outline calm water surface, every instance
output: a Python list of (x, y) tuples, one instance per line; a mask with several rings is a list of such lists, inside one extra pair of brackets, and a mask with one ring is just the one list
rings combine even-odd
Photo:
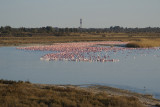
[(156, 98), (160, 98), (160, 84), (159, 86), (160, 78), (160, 50), (151, 49), (143, 50), (132, 50), (120, 51), (116, 53), (109, 53), (111, 57), (121, 60), (118, 62), (107, 62), (103, 63), (97, 62), (75, 62), (53, 61), (44, 61), (40, 60), (40, 57), (46, 54), (52, 52), (42, 51), (33, 51), (19, 50), (14, 47), (0, 47), (0, 79), (17, 80), (29, 81), (34, 83), (53, 84), (71, 84), (75, 85), (86, 84), (94, 84), (107, 85), (124, 89), (126, 89), (137, 92), (144, 93), (153, 94)]

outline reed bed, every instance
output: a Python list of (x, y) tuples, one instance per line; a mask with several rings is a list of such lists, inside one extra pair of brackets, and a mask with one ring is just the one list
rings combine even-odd
[(160, 47), (160, 39), (140, 39), (140, 40), (128, 43), (126, 46), (128, 47), (141, 48), (147, 48), (156, 47)]
[[(36, 34), (31, 37), (27, 37), (23, 36), (19, 37), (9, 36), (0, 37), (0, 46), (15, 46), (25, 44), (51, 44), (56, 43), (73, 42), (92, 41), (135, 41), (146, 38), (147, 39), (155, 38), (154, 39), (160, 38), (159, 33), (158, 34), (152, 33), (147, 34), (145, 33), (137, 33), (133, 34), (123, 33), (106, 33), (102, 34), (100, 33), (96, 34), (88, 33), (76, 33), (74, 34), (68, 34), (70, 35), (64, 34), (67, 36), (62, 36), (44, 35), (40, 35)], [(130, 36), (131, 35), (133, 36)]]

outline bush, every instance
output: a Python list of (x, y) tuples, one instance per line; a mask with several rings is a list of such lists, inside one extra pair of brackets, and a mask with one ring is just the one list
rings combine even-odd
[(109, 96), (108, 94), (104, 92), (102, 93), (94, 93), (83, 90), (68, 87), (48, 86), (41, 85), (29, 84), (27, 82), (19, 81), (18, 82), (14, 81), (0, 80), (0, 106), (3, 107), (143, 107), (143, 106), (140, 101), (136, 98), (132, 97)]

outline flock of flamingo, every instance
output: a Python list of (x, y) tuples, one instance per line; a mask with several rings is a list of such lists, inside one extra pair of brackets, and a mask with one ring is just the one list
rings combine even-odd
[(117, 47), (107, 46), (102, 46), (105, 45), (124, 45), (128, 42), (112, 41), (104, 41), (102, 42), (86, 42), (68, 43), (56, 43), (52, 45), (37, 46), (23, 47), (17, 47), (17, 49), (27, 50), (31, 50), (36, 51), (36, 50), (45, 51), (53, 51), (53, 53), (50, 53), (45, 55), (41, 57), (41, 60), (54, 61), (72, 61), (81, 62), (79, 61), (88, 62), (117, 62), (120, 60), (118, 59), (114, 59), (110, 57), (109, 52), (113, 52), (115, 53), (118, 51), (131, 49), (130, 50), (136, 49), (134, 48)]

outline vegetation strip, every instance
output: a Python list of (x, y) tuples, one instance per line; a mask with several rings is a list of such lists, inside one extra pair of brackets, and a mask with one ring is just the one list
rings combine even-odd
[[(145, 107), (146, 104), (151, 106), (150, 103), (144, 102), (139, 101), (139, 98), (143, 96), (135, 96), (133, 95), (129, 96), (124, 95), (126, 94), (120, 95), (115, 95), (110, 92), (114, 92), (118, 92), (118, 89), (106, 87), (96, 86), (87, 88), (83, 88), (75, 86), (63, 85), (52, 85), (36, 84), (32, 84), (28, 82), (18, 81), (20, 82), (12, 81), (0, 80), (0, 106), (5, 107), (36, 107), (40, 106), (47, 107), (82, 107), (86, 106), (91, 107)], [(158, 100), (156, 100), (152, 98), (150, 98), (154, 103), (154, 105), (158, 105)], [(123, 91), (123, 93), (128, 93), (129, 95), (129, 92), (127, 92)], [(122, 92), (122, 90), (119, 90), (119, 92)], [(111, 90), (109, 92), (107, 89)]]
[(128, 47), (141, 48), (145, 48), (156, 47), (160, 47), (160, 41), (159, 40), (155, 40), (149, 39), (151, 40), (147, 39), (140, 39), (139, 41), (131, 42), (126, 45)]

